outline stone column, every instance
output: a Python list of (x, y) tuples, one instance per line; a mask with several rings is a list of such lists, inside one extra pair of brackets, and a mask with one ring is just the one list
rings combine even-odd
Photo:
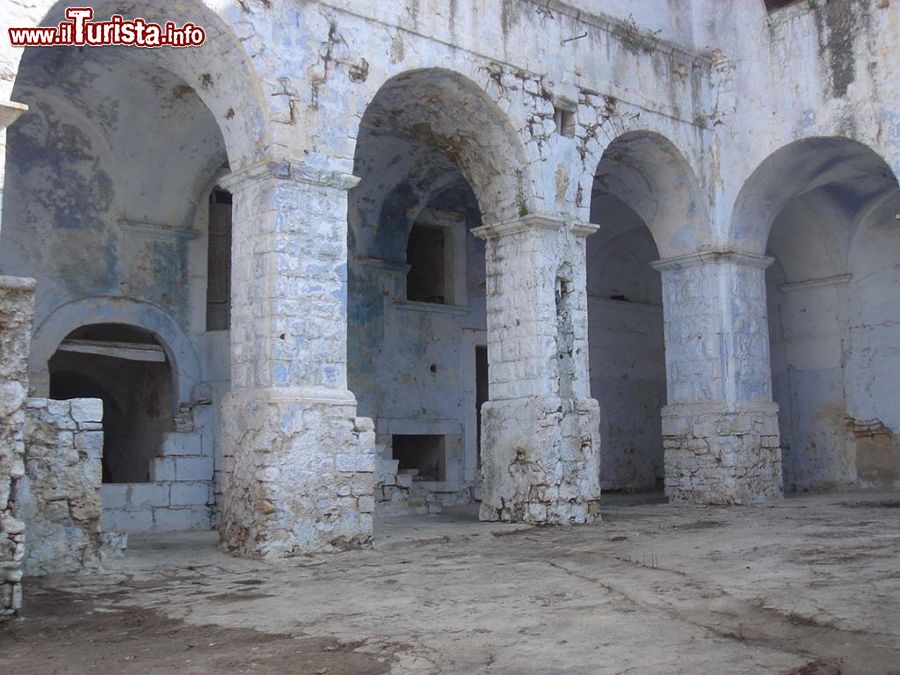
[[(28, 388), (27, 366), (31, 337), (33, 314), (33, 299), (36, 282), (32, 279), (0, 276), (0, 620), (14, 616), (21, 607), (22, 595), (21, 580), (25, 546), (25, 524), (18, 518), (14, 500), (16, 483), (24, 476), (25, 443), (24, 438), (25, 410)], [(6, 101), (0, 103), (0, 206), (3, 196), (6, 138), (6, 127), (14, 122), (28, 107), (22, 104)]]
[(225, 547), (238, 554), (254, 557), (280, 557), (363, 546), (371, 543), (375, 457), (374, 427), (370, 419), (356, 417), (356, 400), (347, 387), (347, 190), (358, 181), (353, 176), (313, 171), (291, 161), (268, 161), (232, 176), (225, 184), (234, 197), (231, 332), (231, 393), (221, 405), (224, 483), (220, 531)]
[(592, 226), (572, 226), (554, 218), (532, 215), (512, 221), (481, 227), (474, 233), (486, 241), (488, 354), (490, 400), (482, 406), (482, 454), (483, 496), (480, 513), (481, 520), (521, 521), (539, 524), (589, 523), (599, 515), (599, 404), (589, 397), (585, 263), (585, 236), (593, 231)]
[(668, 395), (668, 405), (662, 410), (662, 431), (665, 448), (666, 495), (673, 501), (721, 504), (747, 503), (771, 499), (782, 495), (781, 456), (776, 405), (772, 400), (765, 279), (765, 270), (773, 259), (729, 251), (696, 254), (659, 261), (653, 265), (662, 272)]
[(15, 487), (25, 474), (25, 429), (27, 390), (27, 365), (32, 327), (35, 280), (0, 276), (0, 621), (13, 615), (21, 608), (22, 592), (21, 588), (22, 566), (25, 554), (25, 525), (20, 518), (15, 499)]
[(11, 101), (0, 101), (0, 161), (0, 193), (0, 223), (2, 223), (2, 208), (5, 179), (6, 153), (6, 128), (28, 110), (28, 106), (24, 104)]

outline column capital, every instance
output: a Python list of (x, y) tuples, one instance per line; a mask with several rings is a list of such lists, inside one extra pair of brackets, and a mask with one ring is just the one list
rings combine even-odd
[(710, 250), (694, 252), (662, 259), (651, 263), (652, 268), (661, 271), (669, 271), (705, 265), (720, 264), (732, 264), (762, 269), (766, 269), (774, 262), (774, 258), (767, 256), (762, 256), (738, 250), (714, 251)]
[(25, 104), (12, 101), (0, 101), (0, 130), (4, 129), (10, 125), (24, 113), (28, 111), (29, 107)]
[(538, 230), (560, 231), (565, 227), (566, 221), (560, 217), (538, 214), (529, 214), (522, 217), (483, 225), (471, 231), (479, 239), (488, 240), (525, 232)]
[(588, 222), (572, 222), (570, 227), (572, 234), (578, 237), (587, 237), (594, 234), (598, 231), (600, 226), (596, 224)]
[(277, 159), (269, 158), (232, 172), (221, 179), (220, 184), (226, 189), (233, 191), (238, 190), (250, 184), (265, 181), (287, 181), (311, 185), (321, 186), (344, 190), (349, 190), (357, 185), (361, 179), (351, 174), (311, 167), (302, 161), (287, 158)]

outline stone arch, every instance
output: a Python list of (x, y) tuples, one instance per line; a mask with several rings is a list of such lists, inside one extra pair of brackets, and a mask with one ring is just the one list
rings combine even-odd
[(37, 396), (46, 396), (49, 389), (49, 377), (48, 362), (64, 339), (77, 328), (97, 324), (122, 324), (145, 330), (153, 334), (164, 348), (172, 370), (173, 382), (173, 413), (177, 413), (181, 404), (192, 402), (194, 386), (200, 381), (200, 365), (198, 357), (191, 343), (171, 316), (156, 306), (122, 298), (106, 297), (95, 297), (75, 301), (62, 305), (49, 314), (35, 329), (29, 357), (29, 378), (32, 390)]
[(683, 154), (674, 143), (660, 133), (647, 130), (632, 130), (618, 136), (605, 149), (597, 165), (593, 191), (599, 189), (615, 195), (631, 208), (648, 225), (661, 257), (666, 258), (695, 252), (707, 239), (710, 222), (708, 206), (694, 171)]
[(458, 72), (441, 68), (425, 68), (403, 72), (383, 82), (367, 105), (361, 117), (355, 160), (357, 172), (361, 159), (359, 150), (368, 139), (387, 132), (436, 148), (456, 164), (476, 194), (485, 222), (498, 222), (515, 218), (534, 211), (534, 194), (524, 147), (506, 115), (478, 84)]
[[(900, 477), (900, 446), (891, 434), (900, 428), (893, 377), (896, 370), (894, 325), (900, 317), (900, 305), (893, 301), (900, 265), (893, 214), (900, 191), (894, 174), (876, 151), (854, 140), (837, 137), (817, 137), (798, 140), (775, 151), (753, 172), (738, 195), (732, 219), (732, 246), (755, 256), (764, 253), (776, 261), (766, 272), (773, 398), (778, 403), (785, 489), (789, 491), (880, 484), (872, 475)], [(874, 420), (884, 427), (885, 434), (869, 434), (869, 425)]]
[(876, 192), (884, 187), (897, 184), (897, 178), (885, 160), (869, 146), (854, 140), (842, 137), (811, 137), (794, 141), (772, 152), (752, 173), (744, 183), (735, 201), (730, 222), (729, 241), (735, 248), (756, 255), (764, 254), (774, 221), (790, 201), (804, 193), (823, 188), (840, 198), (840, 192), (850, 185), (868, 186)]
[[(173, 74), (194, 90), (216, 119), (224, 139), (232, 169), (259, 160), (270, 143), (267, 100), (259, 77), (255, 72), (245, 45), (219, 15), (203, 1), (195, 0), (173, 3), (157, 0), (142, 1), (139, 7), (124, 0), (103, 0), (91, 4), (95, 12), (95, 19), (104, 19), (117, 12), (128, 18), (137, 14), (148, 21), (163, 23), (172, 21), (179, 25), (190, 22), (203, 27), (207, 39), (201, 48), (165, 49), (138, 49), (126, 47), (105, 47), (104, 51), (116, 54), (116, 58), (140, 59), (144, 63), (151, 63)], [(61, 0), (47, 5), (42, 18), (34, 17), (42, 25), (54, 25), (65, 19), (65, 9), (72, 4)], [(26, 67), (29, 60), (42, 52), (60, 52), (64, 49), (43, 50), (31, 47), (20, 51), (17, 72)], [(15, 94), (17, 84), (13, 90), (13, 100), (18, 100)]]

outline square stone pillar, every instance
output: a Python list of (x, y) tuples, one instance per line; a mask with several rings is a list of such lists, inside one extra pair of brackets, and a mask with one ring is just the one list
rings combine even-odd
[(514, 221), (484, 226), (474, 233), (486, 241), (488, 359), (490, 400), (482, 406), (482, 457), (483, 495), (480, 512), (481, 520), (519, 521), (540, 524), (590, 523), (599, 515), (600, 416), (598, 403), (589, 397), (585, 263), (585, 237), (594, 231), (593, 226), (571, 226), (558, 219), (532, 215)]
[[(21, 607), (22, 597), (22, 566), (25, 553), (25, 525), (18, 516), (14, 498), (16, 485), (24, 476), (25, 443), (24, 438), (25, 410), (28, 388), (27, 366), (32, 332), (34, 292), (37, 284), (34, 279), (0, 276), (0, 621), (15, 616)], [(25, 104), (0, 100), (0, 209), (2, 205), (5, 180), (6, 128), (29, 109)]]
[(375, 457), (374, 425), (370, 419), (356, 417), (356, 399), (347, 389), (347, 190), (357, 182), (353, 176), (311, 171), (298, 163), (272, 160), (233, 176), (223, 184), (233, 192), (231, 355), (232, 390), (222, 405), (222, 433), (224, 480), (220, 531), (224, 545), (233, 552), (250, 557), (280, 557), (363, 546), (371, 543)]
[(0, 369), (0, 621), (15, 615), (22, 605), (22, 567), (25, 554), (25, 525), (16, 501), (16, 488), (25, 475), (25, 440), (26, 404), (28, 387), (27, 364), (32, 332), (34, 280), (0, 275)]
[(659, 261), (653, 265), (662, 273), (668, 401), (662, 412), (662, 431), (665, 448), (665, 491), (671, 501), (719, 504), (748, 503), (776, 498), (782, 494), (781, 456), (776, 405), (772, 401), (765, 277), (765, 270), (773, 259), (734, 252), (709, 252)]
[(5, 180), (6, 152), (6, 128), (15, 121), (28, 110), (28, 106), (21, 103), (10, 101), (0, 101), (0, 158), (3, 158), (0, 162), (0, 224), (2, 224), (2, 209)]

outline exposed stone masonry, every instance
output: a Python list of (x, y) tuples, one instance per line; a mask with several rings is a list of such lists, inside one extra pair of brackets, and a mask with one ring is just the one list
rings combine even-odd
[(19, 483), (25, 474), (25, 405), (27, 394), (27, 362), (33, 312), (32, 300), (35, 284), (33, 280), (0, 276), (0, 575), (0, 619), (13, 615), (21, 606), (22, 593), (21, 582), (23, 573), (22, 566), (25, 555), (25, 525), (16, 511), (16, 502)]
[(26, 523), (28, 542), (24, 564), (25, 572), (30, 576), (80, 571), (99, 565), (102, 542), (100, 523), (102, 512), (100, 487), (102, 476), (101, 463), (103, 444), (102, 401), (95, 399), (75, 399), (60, 401), (32, 397), (27, 403), (25, 431), (26, 437), (26, 472), (17, 489), (16, 514)]
[(698, 403), (685, 405), (670, 405), (663, 409), (662, 430), (665, 450), (666, 494), (671, 501), (716, 504), (744, 504), (770, 500), (782, 495), (781, 453), (778, 430), (777, 405), (770, 403), (727, 410), (723, 405)]

